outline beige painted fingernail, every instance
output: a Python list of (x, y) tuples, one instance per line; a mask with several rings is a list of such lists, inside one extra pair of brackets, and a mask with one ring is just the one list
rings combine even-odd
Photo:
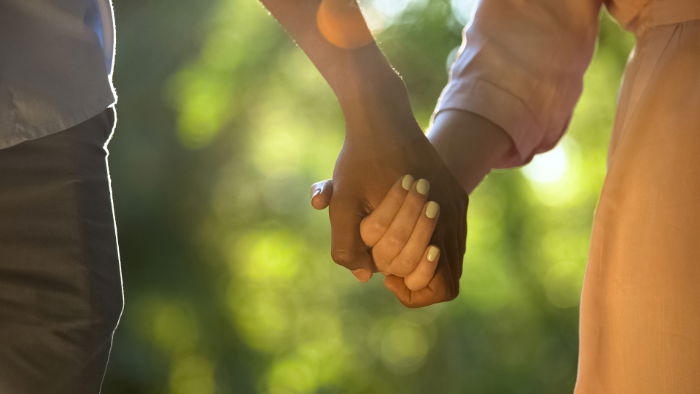
[(427, 257), (428, 261), (433, 262), (435, 261), (439, 254), (439, 248), (435, 246), (430, 246), (428, 250)]
[(429, 201), (427, 204), (425, 213), (428, 218), (433, 219), (436, 217), (439, 211), (439, 205), (437, 202), (433, 201)]
[(430, 183), (425, 179), (421, 179), (417, 181), (416, 189), (419, 193), (423, 195), (427, 195), (430, 188)]
[(414, 181), (414, 177), (413, 177), (409, 174), (407, 174), (402, 177), (401, 184), (402, 188), (407, 191), (411, 189), (410, 188)]

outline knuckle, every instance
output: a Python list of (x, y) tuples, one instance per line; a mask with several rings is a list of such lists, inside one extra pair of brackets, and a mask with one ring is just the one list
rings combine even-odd
[(404, 277), (408, 275), (414, 269), (415, 265), (413, 260), (405, 257), (406, 256), (398, 255), (393, 261), (390, 268), (390, 273), (391, 273), (397, 276)]
[(407, 288), (412, 291), (416, 291), (420, 290), (425, 286), (420, 286), (423, 284), (415, 280), (410, 280), (406, 279), (405, 282)]
[(340, 265), (344, 266), (350, 264), (354, 259), (355, 254), (351, 251), (346, 249), (332, 249), (331, 252), (331, 257), (334, 262)]
[(404, 244), (404, 240), (398, 235), (393, 233), (388, 233), (381, 241), (386, 249), (397, 252), (402, 249)]
[(380, 221), (378, 220), (370, 220), (368, 223), (368, 230), (373, 231), (373, 232), (382, 234), (386, 232), (388, 228), (388, 226)]
[(413, 302), (410, 301), (400, 300), (403, 305), (408, 308), (415, 309), (417, 309), (423, 306), (424, 305), (417, 304)]
[(386, 231), (386, 227), (369, 217), (361, 222), (360, 227), (360, 235), (363, 241), (370, 246), (377, 242)]
[(376, 220), (369, 219), (365, 223), (364, 230), (372, 237), (380, 237), (387, 231), (387, 226)]
[(387, 270), (390, 264), (391, 260), (391, 256), (380, 246), (372, 248), (372, 257), (377, 267), (385, 271)]

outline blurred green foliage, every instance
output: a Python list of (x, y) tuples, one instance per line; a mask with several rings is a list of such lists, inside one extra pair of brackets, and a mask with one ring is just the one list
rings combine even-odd
[[(468, 248), (459, 299), (416, 311), (403, 308), (376, 278), (363, 285), (329, 259), (329, 228), (326, 214), (309, 208), (307, 189), (312, 182), (330, 177), (343, 137), (343, 120), (329, 88), (258, 2), (249, 0), (201, 0), (194, 2), (115, 0), (119, 44), (115, 80), (120, 96), (118, 129), (111, 145), (111, 160), (127, 305), (116, 338), (104, 394), (325, 393), (571, 393), (576, 373), (578, 301), (593, 211), (605, 170), (606, 151), (620, 77), (633, 40), (604, 13), (598, 47), (569, 131), (559, 147), (522, 169), (493, 172), (471, 197)], [(448, 57), (460, 43), (460, 31), (474, 2), (466, 0), (377, 0), (365, 2), (367, 14), (388, 57), (406, 80), (419, 123), (427, 126), (434, 103), (447, 77)]]

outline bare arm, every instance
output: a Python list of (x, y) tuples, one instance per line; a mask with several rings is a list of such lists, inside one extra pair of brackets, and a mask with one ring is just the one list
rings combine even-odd
[(403, 83), (381, 52), (370, 33), (355, 0), (260, 0), (286, 30), (313, 63), (331, 87), (339, 100), (346, 117), (357, 111), (363, 111), (375, 101), (397, 101), (396, 104), (406, 106), (408, 102), (407, 97), (398, 97), (405, 93)]
[[(332, 88), (340, 103), (346, 122), (346, 136), (333, 173), (333, 194), (329, 206), (332, 234), (331, 253), (334, 261), (352, 270), (360, 280), (367, 280), (377, 269), (360, 235), (360, 223), (380, 202), (397, 179), (405, 173), (430, 180), (430, 196), (439, 204), (444, 220), (438, 223), (431, 243), (440, 248), (439, 262), (434, 276), (426, 287), (417, 291), (408, 288), (401, 277), (389, 272), (384, 284), (407, 306), (418, 307), (452, 299), (457, 296), (462, 266), (462, 259), (465, 249), (467, 196), (421, 130), (412, 113), (404, 84), (388, 63), (375, 43), (354, 0), (261, 0), (304, 51)], [(396, 240), (393, 252), (399, 253), (404, 242)]]
[[(262, 2), (280, 22), (313, 62), (337, 95), (347, 116), (360, 110), (357, 106), (371, 105), (371, 101), (376, 101), (381, 87), (388, 83), (400, 84), (399, 78), (379, 50), (369, 32), (353, 0), (332, 0), (328, 3), (333, 5), (338, 18), (351, 19), (345, 24), (355, 32), (342, 43), (342, 33), (329, 28), (319, 27), (319, 14), (333, 14), (334, 10), (323, 12), (320, 0), (291, 1), (287, 0), (262, 0)], [(457, 180), (469, 194), (491, 169), (499, 157), (503, 157), (511, 145), (511, 140), (502, 129), (484, 118), (469, 112), (452, 110), (439, 113), (428, 133), (428, 137)], [(370, 102), (361, 100), (370, 97)]]

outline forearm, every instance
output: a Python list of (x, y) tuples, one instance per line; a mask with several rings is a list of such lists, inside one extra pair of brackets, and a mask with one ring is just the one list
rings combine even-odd
[[(261, 0), (307, 55), (329, 84), (338, 98), (346, 120), (348, 135), (362, 134), (366, 137), (394, 130), (404, 136), (423, 137), (413, 118), (405, 86), (376, 45), (354, 0)], [(458, 111), (444, 111), (438, 115), (429, 133), (429, 138), (462, 187), (470, 192), (490, 170), (496, 159), (504, 154), (510, 146), (510, 140), (501, 129), (490, 122), (474, 114)], [(323, 18), (319, 18), (319, 13), (325, 13)]]
[(474, 113), (456, 110), (448, 110), (438, 113), (428, 132), (428, 138), (454, 176), (467, 193), (471, 192), (483, 179), (497, 163), (500, 159), (504, 157), (512, 147), (512, 142), (509, 136), (498, 126), (486, 119)]
[(329, 84), (338, 98), (347, 118), (363, 117), (371, 108), (381, 104), (398, 106), (405, 110), (408, 105), (408, 99), (402, 82), (376, 45), (354, 0), (260, 0), (307, 55)]

